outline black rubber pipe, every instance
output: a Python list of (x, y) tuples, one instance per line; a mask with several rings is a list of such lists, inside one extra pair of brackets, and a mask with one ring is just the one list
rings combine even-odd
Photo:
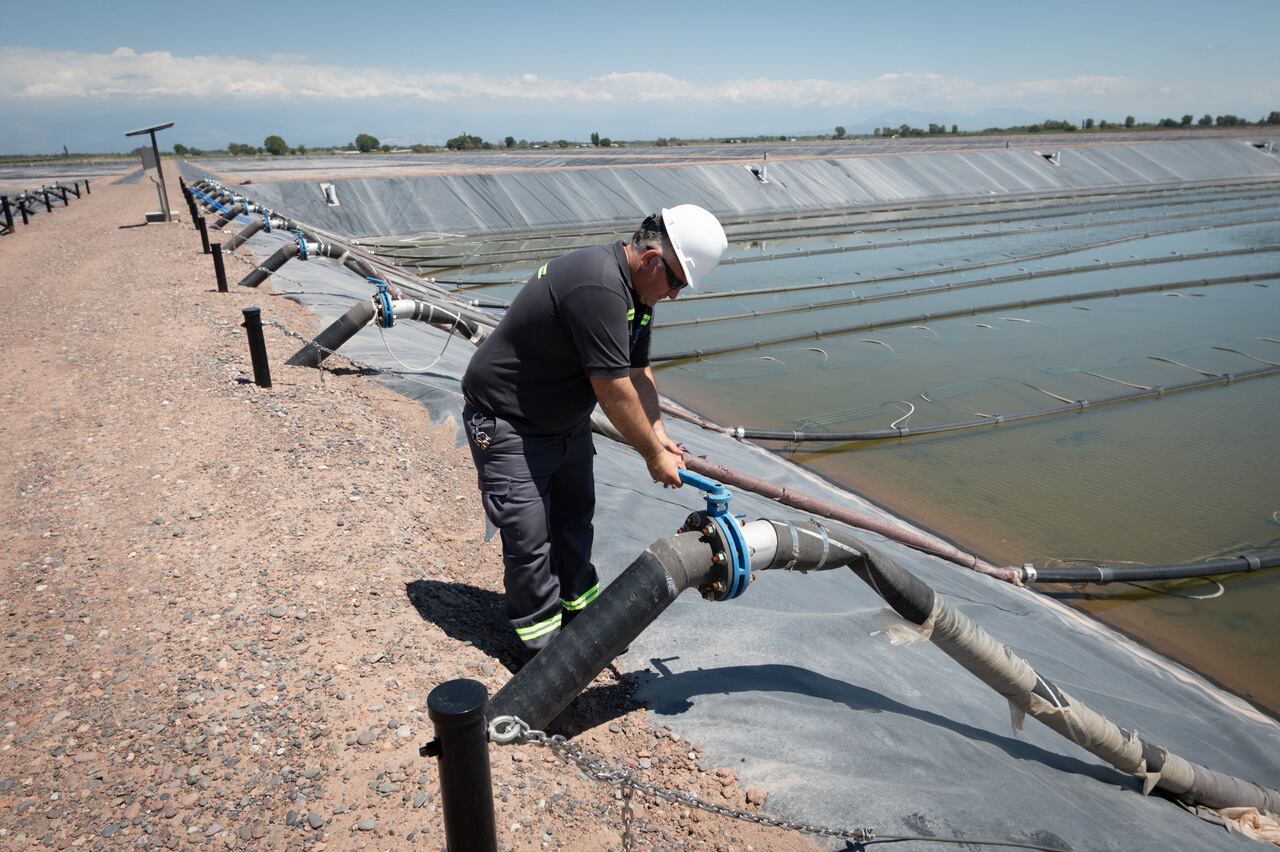
[(252, 287), (257, 287), (273, 273), (277, 271), (289, 260), (299, 254), (299, 245), (295, 242), (290, 242), (282, 246), (257, 267), (251, 271), (239, 282), (239, 286)]
[[(317, 367), (329, 356), (374, 319), (375, 311), (371, 299), (357, 302), (312, 341), (290, 357), (286, 363), (296, 366)], [(422, 300), (396, 299), (393, 303), (393, 310), (397, 319), (406, 319), (440, 325), (449, 322), (455, 330), (461, 332), (470, 340), (476, 341), (480, 328), (466, 316), (460, 316), (454, 307), (438, 307)], [(437, 317), (437, 310), (443, 315)]]
[[(1034, 271), (914, 288), (827, 300), (703, 317), (697, 317), (653, 324), (655, 329), (667, 329), (692, 326), (701, 326), (723, 322), (761, 319), (766, 317), (823, 310), (953, 292), (961, 290), (1062, 276), (1085, 274), (1129, 268), (1253, 254), (1280, 252), (1280, 245), (1266, 245), (1233, 249), (1145, 258)], [(875, 283), (875, 279), (868, 279), (862, 286)], [(943, 274), (934, 270), (933, 275)]]
[(238, 202), (234, 201), (227, 205), (227, 209), (219, 215), (213, 226), (215, 230), (222, 228), (241, 214), (249, 215), (252, 205), (242, 201)]
[(371, 300), (358, 300), (340, 317), (326, 328), (311, 342), (307, 344), (285, 362), (289, 365), (295, 366), (318, 367), (331, 354), (372, 321), (375, 311)]
[[(1007, 216), (988, 218), (971, 218), (985, 214), (969, 212), (932, 217), (835, 224), (809, 228), (792, 228), (733, 234), (733, 242), (737, 243), (822, 236), (852, 235), (934, 229), (948, 227), (966, 227), (1096, 215), (1104, 211), (1095, 206), (1087, 209), (1056, 208), (1048, 211), (1020, 215), (1018, 210)], [(430, 245), (410, 244), (405, 246), (383, 250), (383, 256), (412, 260), (417, 265), (448, 267), (453, 264), (435, 261), (467, 260), (477, 257), (492, 259), (512, 258), (528, 260), (548, 256), (571, 247), (532, 248), (528, 247), (496, 250), (477, 255), (475, 251), (456, 250), (455, 244), (446, 244), (447, 253), (429, 254)], [(1147, 208), (1198, 205), (1259, 199), (1277, 199), (1276, 190), (1248, 195), (1238, 193), (1230, 197), (1195, 198), (1175, 201), (1161, 200), (1107, 209), (1108, 214), (1116, 209), (1133, 210)], [(1231, 210), (1206, 210), (1204, 215)], [(789, 257), (793, 255), (784, 253), (780, 257)]]
[(889, 248), (897, 248), (1001, 237), (1060, 232), (1120, 225), (1154, 222), (1275, 209), (1275, 204), (1262, 204), (1219, 211), (1194, 211), (1119, 219), (999, 230), (902, 240), (867, 241), (859, 244), (767, 254), (729, 257), (721, 261), (721, 265), (733, 265), (874, 250)]
[(1032, 299), (1016, 300), (998, 303), (888, 319), (846, 326), (840, 326), (803, 333), (795, 333), (761, 340), (749, 341), (683, 352), (655, 355), (651, 359), (654, 363), (707, 358), (740, 351), (765, 348), (771, 346), (906, 325), (926, 324), (933, 321), (1029, 308), (1167, 291), (1280, 279), (1280, 273), (1266, 273), (1216, 277), (1120, 288), (1113, 288)]
[(1144, 566), (1110, 566), (1102, 564), (1076, 567), (1038, 568), (1027, 566), (1020, 569), (1022, 582), (1079, 584), (1083, 583), (1103, 585), (1114, 582), (1151, 581), (1209, 577), (1238, 573), (1245, 573), (1280, 566), (1280, 553), (1266, 553), (1258, 555), (1241, 556), (1208, 562)]
[(996, 426), (1065, 414), (1082, 412), (1090, 409), (1137, 401), (1156, 399), (1175, 394), (1280, 374), (1280, 366), (1270, 366), (1235, 373), (1221, 374), (1174, 384), (1089, 400), (1082, 400), (1062, 405), (1011, 414), (980, 417), (968, 420), (917, 428), (901, 427), (853, 432), (812, 432), (750, 429), (746, 427), (732, 427), (719, 430), (739, 440), (783, 441), (790, 443), (849, 443), (925, 436), (971, 429)]
[[(546, 727), (615, 657), (622, 652), (686, 589), (711, 586), (725, 578), (725, 569), (715, 564), (712, 544), (699, 532), (685, 532), (653, 543), (601, 593), (597, 600), (566, 626), (494, 696), (488, 711), (490, 718), (514, 715), (537, 730)], [(835, 539), (825, 527), (813, 521), (799, 522), (766, 521), (749, 524), (743, 529), (751, 552), (751, 569), (811, 571), (837, 569), (863, 557), (859, 549)]]
[(245, 228), (238, 232), (229, 239), (226, 245), (226, 251), (233, 251), (264, 228), (264, 222), (260, 219), (256, 219), (251, 221)]
[[(325, 257), (337, 259), (346, 267), (362, 277), (375, 277), (373, 267), (361, 258), (352, 256), (350, 252), (340, 246), (315, 239), (312, 235), (304, 233), (303, 239), (306, 243), (308, 257)], [(252, 271), (240, 282), (240, 286), (257, 287), (271, 274), (277, 271), (290, 259), (300, 254), (300, 248), (297, 241), (285, 244), (258, 267)]]
[(654, 542), (611, 583), (590, 607), (586, 608), (496, 694), (488, 706), (489, 719), (507, 715), (517, 716), (536, 730), (544, 728), (685, 589), (709, 582), (712, 578), (711, 549), (697, 531)]

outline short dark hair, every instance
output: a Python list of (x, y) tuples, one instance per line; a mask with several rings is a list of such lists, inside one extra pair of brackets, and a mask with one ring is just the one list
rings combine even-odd
[(665, 251), (665, 246), (668, 242), (662, 216), (658, 214), (651, 214), (645, 218), (633, 235), (631, 242), (632, 246), (643, 251), (651, 248), (661, 251)]

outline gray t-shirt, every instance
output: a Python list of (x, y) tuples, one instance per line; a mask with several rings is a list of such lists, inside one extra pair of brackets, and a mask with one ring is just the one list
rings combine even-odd
[(626, 377), (630, 369), (648, 366), (652, 310), (639, 302), (631, 281), (623, 242), (577, 250), (541, 266), (520, 290), (496, 330), (484, 341), (473, 356), (461, 383), (465, 397), (474, 407), (512, 422), (520, 431), (539, 435), (567, 434), (587, 420), (597, 401), (589, 379)]

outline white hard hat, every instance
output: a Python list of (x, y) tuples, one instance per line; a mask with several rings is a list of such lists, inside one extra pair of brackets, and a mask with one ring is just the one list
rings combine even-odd
[(691, 204), (683, 204), (661, 210), (665, 230), (689, 286), (694, 288), (717, 267), (728, 244), (724, 229), (714, 215), (702, 207)]

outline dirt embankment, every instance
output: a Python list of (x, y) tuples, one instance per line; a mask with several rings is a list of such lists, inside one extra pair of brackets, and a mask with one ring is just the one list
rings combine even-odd
[[(500, 562), (495, 543), (486, 543), (470, 462), (449, 429), (430, 429), (422, 410), (359, 374), (284, 368), (293, 341), (267, 329), (276, 387), (266, 392), (252, 385), (239, 309), (252, 303), (293, 329), (316, 330), (302, 309), (265, 291), (216, 294), (211, 265), (189, 224), (135, 226), (156, 200), (145, 182), (126, 186), (95, 184), (93, 194), (0, 239), (0, 308), (11, 322), (0, 349), (8, 369), (1, 383), (0, 598), (3, 686), (0, 690), (0, 848), (440, 848), (444, 843), (435, 762), (416, 753), (431, 734), (424, 709), (428, 692), (445, 679), (471, 676), (495, 690), (507, 679), (510, 644), (500, 608)], [(507, 848), (603, 849), (620, 846), (620, 804), (615, 790), (587, 780), (544, 752), (527, 746), (493, 751), (499, 834)], [(730, 771), (701, 766), (698, 748), (650, 724), (630, 699), (626, 678), (606, 673), (561, 724), (590, 750), (638, 769), (640, 775), (721, 803), (754, 808)], [(804, 839), (677, 808), (637, 804), (638, 847), (796, 848)]]

